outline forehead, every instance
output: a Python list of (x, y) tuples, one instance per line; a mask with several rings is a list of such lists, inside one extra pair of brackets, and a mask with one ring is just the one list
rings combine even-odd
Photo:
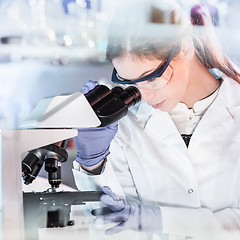
[(128, 53), (123, 56), (118, 58), (113, 58), (112, 62), (120, 77), (127, 79), (133, 79), (137, 78), (143, 74), (144, 73), (149, 71), (150, 72), (152, 71), (160, 65), (162, 61), (158, 59), (154, 58), (151, 59), (144, 57), (139, 58)]

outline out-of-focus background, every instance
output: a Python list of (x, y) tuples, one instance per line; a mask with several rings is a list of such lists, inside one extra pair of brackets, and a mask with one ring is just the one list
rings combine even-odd
[[(29, 114), (41, 98), (51, 96), (78, 91), (85, 82), (89, 80), (98, 80), (102, 78), (109, 79), (111, 72), (111, 64), (105, 61), (105, 50), (107, 43), (107, 31), (108, 25), (119, 3), (127, 0), (12, 0), (0, 0), (0, 122), (0, 129), (11, 129), (18, 128), (18, 124)], [(180, 0), (181, 4), (186, 7), (191, 7), (194, 3), (203, 2), (207, 2), (216, 8), (218, 13), (216, 30), (220, 39), (229, 55), (236, 60), (240, 60), (239, 42), (240, 38), (239, 13), (240, 7), (240, 1), (236, 0), (210, 0), (206, 1), (192, 0)]]
[(102, 78), (109, 78), (111, 68), (110, 64), (105, 61), (105, 55), (107, 27), (110, 17), (113, 13), (118, 0), (113, 1), (107, 0), (0, 0), (0, 104), (0, 129), (18, 128), (19, 123), (30, 113), (39, 100), (45, 97), (68, 93), (72, 93), (80, 90), (82, 85), (89, 80), (98, 80)]
[[(110, 79), (112, 67), (110, 63), (105, 61), (105, 49), (107, 45), (107, 30), (113, 14), (117, 14), (117, 5), (128, 0), (5, 0), (0, 0), (0, 129), (17, 129), (20, 122), (24, 120), (42, 98), (79, 91), (84, 83), (90, 80)], [(201, 2), (208, 3), (217, 13), (215, 17), (216, 24), (215, 29), (222, 44), (229, 56), (235, 60), (240, 61), (240, 31), (239, 20), (240, 0), (210, 0), (206, 1), (194, 0), (178, 0), (183, 6), (190, 10), (193, 5)], [(72, 178), (69, 172), (63, 170), (63, 182), (68, 175)], [(68, 184), (74, 187), (72, 180), (67, 179)]]

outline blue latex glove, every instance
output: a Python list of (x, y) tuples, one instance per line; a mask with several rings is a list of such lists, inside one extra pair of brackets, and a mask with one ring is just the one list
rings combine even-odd
[(109, 208), (113, 212), (96, 218), (95, 221), (96, 224), (102, 224), (111, 223), (115, 222), (120, 224), (108, 229), (104, 232), (108, 235), (115, 234), (125, 230), (130, 229), (137, 231), (152, 232), (161, 232), (162, 228), (162, 220), (161, 211), (159, 207), (149, 206), (145, 206), (140, 204), (128, 202), (119, 198), (116, 194), (114, 194), (110, 188), (105, 185), (102, 189), (105, 194), (101, 196), (101, 202)]
[(97, 86), (99, 85), (97, 81), (93, 81), (92, 80), (88, 81), (81, 89), (81, 92), (84, 94), (88, 93), (89, 91), (93, 89)]
[[(110, 152), (109, 150), (110, 144), (116, 133), (118, 129), (118, 124), (116, 122), (104, 127), (97, 127), (78, 129), (78, 135), (73, 138), (77, 151), (77, 162), (87, 167), (95, 165), (105, 159)], [(82, 87), (81, 91), (85, 94), (97, 86), (98, 82), (89, 81)]]

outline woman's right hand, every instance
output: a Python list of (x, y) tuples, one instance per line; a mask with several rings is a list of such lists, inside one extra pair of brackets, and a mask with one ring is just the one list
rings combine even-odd
[[(110, 152), (109, 150), (110, 144), (116, 133), (118, 129), (118, 123), (116, 122), (104, 127), (94, 127), (88, 128), (78, 129), (78, 135), (73, 138), (77, 151), (77, 161), (83, 166), (87, 167), (91, 167), (98, 164), (103, 161)], [(95, 88), (98, 84), (97, 82), (89, 81), (83, 87), (81, 91), (85, 94), (89, 91)]]

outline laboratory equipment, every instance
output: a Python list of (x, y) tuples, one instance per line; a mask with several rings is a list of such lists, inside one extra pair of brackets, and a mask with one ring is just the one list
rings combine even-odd
[[(61, 182), (61, 163), (67, 161), (68, 155), (66, 150), (67, 140), (65, 139), (57, 143), (40, 146), (39, 148), (30, 149), (22, 161), (22, 176), (25, 184), (30, 184), (35, 180), (44, 164), (45, 169), (48, 173), (48, 180), (51, 187), (43, 192), (35, 192), (23, 193), (24, 218), (25, 236), (25, 240), (38, 240), (38, 228), (66, 227), (75, 223), (70, 219), (71, 205), (81, 205), (87, 202), (99, 201), (102, 192), (59, 192), (58, 189)], [(118, 86), (111, 89), (104, 85), (99, 85), (85, 94), (80, 93), (44, 99), (40, 102), (29, 117), (23, 122), (21, 126), (33, 128), (34, 126), (40, 128), (52, 128), (62, 126), (57, 123), (60, 119), (67, 127), (83, 127), (97, 126), (102, 127), (114, 122), (126, 115), (129, 107), (133, 106), (141, 100), (141, 96), (139, 90), (133, 86), (125, 89)], [(70, 121), (74, 118), (74, 120), (79, 119), (80, 123)], [(76, 112), (81, 112), (77, 117)], [(69, 117), (69, 109), (72, 114)]]
[[(21, 169), (21, 159), (23, 153), (51, 144), (71, 138), (77, 135), (77, 130), (73, 129), (20, 129), (16, 130), (0, 130), (0, 170), (1, 174), (0, 183), (0, 239), (7, 240), (24, 240), (24, 228), (23, 199)], [(36, 221), (39, 216), (35, 216)], [(88, 123), (92, 123), (90, 119)]]
[(110, 90), (107, 86), (103, 85), (98, 85), (92, 90), (85, 94), (86, 98), (90, 104), (97, 116), (101, 122), (102, 127), (110, 124), (118, 120), (126, 115), (129, 107), (133, 106), (141, 100), (141, 96), (140, 92), (137, 88), (132, 86), (128, 87), (124, 90), (122, 87), (116, 86)]
[(99, 126), (105, 126), (118, 120), (126, 115), (129, 107), (133, 106), (141, 100), (141, 96), (140, 92), (136, 87), (132, 86), (124, 89), (118, 85), (110, 90), (106, 85), (99, 85), (84, 95), (80, 92), (73, 93), (73, 94), (56, 96), (42, 99), (27, 119), (24, 120), (20, 125), (21, 128), (79, 128)]
[(43, 165), (45, 165), (45, 169), (48, 173), (48, 179), (50, 186), (52, 187), (43, 192), (24, 192), (23, 195), (24, 217), (25, 240), (38, 240), (38, 228), (54, 228), (70, 226), (74, 225), (74, 220), (70, 220), (71, 207), (74, 205), (82, 205), (86, 202), (100, 201), (101, 192), (71, 192), (59, 191), (58, 189), (61, 182), (61, 163), (67, 161), (68, 157), (68, 153), (65, 149), (67, 145), (67, 140), (63, 141), (58, 143), (58, 145), (52, 144), (35, 149), (30, 151), (22, 161), (22, 176), (25, 184), (31, 184), (35, 180)]

